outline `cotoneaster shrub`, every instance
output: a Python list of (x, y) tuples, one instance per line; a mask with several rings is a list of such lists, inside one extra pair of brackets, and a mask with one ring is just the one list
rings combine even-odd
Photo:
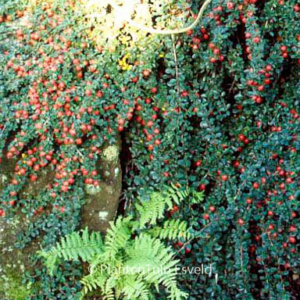
[[(21, 244), (27, 243), (41, 232), (46, 233), (44, 244), (53, 243), (57, 236), (72, 231), (80, 222), (79, 212), (83, 202), (85, 185), (97, 185), (100, 179), (95, 165), (105, 143), (115, 143), (118, 134), (122, 135), (124, 152), (121, 156), (125, 165), (125, 196), (129, 214), (138, 193), (146, 201), (150, 191), (170, 182), (204, 191), (206, 196), (204, 204), (174, 206), (167, 217), (186, 220), (201, 237), (186, 244), (174, 244), (184, 265), (214, 263), (214, 274), (218, 272), (218, 282), (206, 276), (182, 275), (181, 287), (190, 293), (190, 299), (297, 299), (299, 295), (299, 114), (299, 74), (300, 52), (299, 5), (298, 1), (213, 0), (204, 19), (194, 30), (175, 36), (146, 35), (113, 20), (109, 8), (106, 17), (92, 25), (83, 1), (61, 1), (38, 3), (33, 7), (24, 2), (1, 2), (1, 31), (12, 31), (9, 42), (1, 41), (1, 93), (0, 126), (2, 159), (17, 160), (14, 178), (2, 194), (1, 214), (7, 218), (20, 208), (29, 217), (35, 214), (44, 214), (20, 240)], [(199, 6), (197, 2), (179, 2), (172, 7), (161, 1), (154, 1), (157, 5), (157, 24), (173, 27), (178, 25), (171, 14), (191, 22)], [(36, 201), (22, 200), (19, 193), (26, 181), (35, 181), (40, 171), (45, 168), (55, 169), (55, 181), (42, 191)], [(19, 25), (15, 23), (24, 13), (28, 18), (28, 24)], [(55, 283), (50, 292), (56, 294)], [(12, 30), (12, 21), (19, 30)], [(49, 219), (56, 226), (48, 226)]]

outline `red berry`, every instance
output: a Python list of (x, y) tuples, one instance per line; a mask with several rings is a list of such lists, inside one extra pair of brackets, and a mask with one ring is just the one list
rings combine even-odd
[(16, 201), (13, 200), (9, 201), (9, 203), (12, 207), (13, 206), (15, 205), (15, 202)]
[(228, 175), (222, 175), (221, 177), (222, 181), (228, 181)]
[(289, 238), (289, 242), (293, 244), (297, 243), (296, 242), (296, 238), (294, 236), (290, 236)]
[(246, 200), (247, 205), (248, 204), (252, 204), (252, 199), (248, 198)]
[(206, 186), (204, 185), (206, 184), (200, 184), (199, 188), (201, 191), (205, 191)]
[(150, 70), (144, 70), (143, 72), (143, 76), (146, 77), (150, 76), (151, 72)]
[(191, 249), (190, 248), (186, 248), (185, 250), (185, 254), (189, 254), (191, 251)]
[(154, 86), (151, 90), (152, 95), (153, 94), (156, 94), (157, 92), (157, 88), (155, 87)]
[(280, 49), (282, 52), (286, 52), (287, 51), (287, 47), (285, 46), (281, 46)]
[(197, 162), (196, 160), (196, 165), (197, 167), (201, 166), (202, 162), (203, 161), (199, 160)]
[(209, 214), (204, 214), (203, 217), (205, 220), (211, 219), (210, 218)]
[(232, 2), (228, 2), (227, 4), (227, 8), (230, 10), (234, 8), (234, 4)]
[(211, 212), (215, 212), (215, 210), (216, 210), (214, 206), (210, 206), (209, 209)]
[(246, 137), (244, 136), (246, 135), (240, 134), (239, 133), (238, 137), (240, 141), (244, 141)]
[(238, 224), (241, 226), (245, 225), (244, 224), (244, 220), (241, 218), (238, 219)]
[(271, 65), (267, 65), (266, 67), (266, 71), (268, 71), (268, 72), (272, 70), (272, 66)]
[(85, 91), (85, 95), (88, 96), (92, 96), (92, 90), (89, 89)]

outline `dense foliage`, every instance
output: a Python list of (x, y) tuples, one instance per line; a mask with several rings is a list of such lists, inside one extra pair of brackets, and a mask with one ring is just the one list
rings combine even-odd
[[(193, 30), (181, 35), (171, 36), (149, 35), (135, 30), (114, 19), (113, 11), (105, 1), (89, 9), (83, 1), (31, 1), (36, 5), (30, 6), (24, 1), (0, 1), (0, 29), (5, 37), (1, 40), (0, 145), (3, 161), (16, 160), (15, 175), (1, 195), (1, 215), (7, 217), (20, 210), (30, 217), (36, 214), (42, 215), (20, 239), (20, 244), (25, 244), (42, 232), (45, 245), (49, 246), (59, 236), (74, 230), (80, 221), (80, 213), (87, 184), (97, 186), (100, 180), (97, 162), (105, 143), (114, 144), (121, 133), (123, 141), (122, 161), (126, 170), (124, 181), (127, 213), (135, 213), (134, 204), (137, 194), (146, 202), (150, 191), (160, 189), (165, 183), (176, 183), (206, 192), (205, 202), (200, 205), (182, 204), (173, 208), (166, 217), (186, 220), (200, 238), (183, 245), (174, 244), (183, 265), (213, 264), (218, 281), (205, 275), (182, 274), (181, 285), (190, 295), (189, 299), (299, 299), (299, 167), (299, 123), (300, 7), (296, 0), (231, 0), (227, 1), (213, 0), (203, 21)], [(191, 23), (199, 5), (196, 1), (174, 3), (171, 7), (163, 1), (155, 1), (153, 12), (156, 26), (177, 26), (182, 22)], [(25, 182), (37, 180), (41, 171), (48, 168), (54, 170), (54, 178), (33, 202), (23, 198), (20, 193)], [(103, 19), (89, 17), (87, 9), (107, 13)], [(49, 298), (57, 293), (52, 286)], [(145, 22), (151, 23), (151, 19), (141, 18)]]

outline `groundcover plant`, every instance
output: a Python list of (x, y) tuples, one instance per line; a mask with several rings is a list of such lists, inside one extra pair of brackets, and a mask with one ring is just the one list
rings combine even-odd
[[(0, 0), (0, 269), (0, 299), (107, 299), (300, 299), (300, 285), (299, 140), (300, 56), (300, 2), (295, 0), (245, 0), (179, 1), (147, 0)], [(109, 268), (148, 266), (170, 266), (171, 273), (142, 274), (140, 269), (130, 276), (108, 272)], [(197, 17), (202, 6), (201, 18)]]

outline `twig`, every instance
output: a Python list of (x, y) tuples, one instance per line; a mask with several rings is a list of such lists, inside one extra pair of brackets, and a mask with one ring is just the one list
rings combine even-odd
[(173, 34), (171, 35), (172, 41), (172, 45), (174, 57), (175, 66), (176, 82), (176, 88), (179, 95), (180, 90), (179, 83), (179, 73), (178, 62), (176, 48), (175, 42), (175, 38)]

